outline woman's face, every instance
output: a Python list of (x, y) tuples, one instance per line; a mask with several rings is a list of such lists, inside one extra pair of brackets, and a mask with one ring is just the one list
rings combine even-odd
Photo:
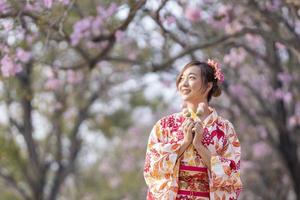
[(203, 85), (201, 75), (201, 71), (199, 67), (197, 66), (191, 66), (185, 70), (180, 78), (179, 84), (178, 85), (178, 89), (180, 94), (184, 101), (192, 103), (197, 104), (202, 101), (206, 100), (207, 96), (207, 94), (212, 85), (209, 83), (207, 88)]

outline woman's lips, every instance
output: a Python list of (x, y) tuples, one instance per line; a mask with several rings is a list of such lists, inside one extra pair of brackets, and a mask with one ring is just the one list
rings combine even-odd
[(182, 94), (186, 94), (185, 95), (191, 92), (191, 90), (189, 89), (183, 89), (181, 90)]

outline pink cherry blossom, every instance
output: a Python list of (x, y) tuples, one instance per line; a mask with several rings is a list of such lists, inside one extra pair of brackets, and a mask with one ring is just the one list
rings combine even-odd
[(46, 68), (44, 72), (46, 77), (49, 79), (54, 79), (56, 76), (56, 71), (52, 69)]
[(0, 30), (1, 29), (3, 28), (5, 32), (7, 32), (13, 29), (14, 25), (14, 21), (10, 20), (5, 20), (0, 22), (0, 28), (1, 26)]
[(51, 78), (49, 79), (48, 79), (45, 85), (45, 88), (48, 90), (56, 90), (60, 87), (61, 87), (62, 84), (60, 80), (56, 78)]
[(288, 117), (287, 121), (288, 125), (288, 128), (292, 129), (297, 126), (300, 126), (300, 102), (297, 102), (295, 106), (295, 111), (293, 115), (289, 117)]
[(272, 153), (272, 150), (270, 146), (266, 143), (262, 141), (255, 143), (252, 148), (254, 158), (260, 159), (265, 157)]
[(245, 38), (247, 42), (247, 46), (248, 45), (251, 47), (255, 48), (262, 47), (264, 44), (264, 42), (261, 36), (250, 34), (246, 34)]
[[(117, 10), (119, 6), (115, 3), (111, 3), (107, 8), (100, 6), (97, 7), (97, 16), (91, 16), (84, 18), (81, 20), (75, 23), (73, 27), (73, 31), (71, 35), (71, 42), (72, 46), (76, 46), (82, 39), (89, 39), (94, 36), (98, 36), (106, 32), (103, 28), (104, 23), (107, 22), (107, 18), (111, 17)], [(94, 46), (94, 45), (90, 43), (90, 45)], [(96, 46), (94, 47), (98, 48), (100, 47)]]
[(288, 118), (288, 126), (289, 128), (293, 128), (297, 126), (300, 126), (300, 115), (294, 115)]
[(241, 169), (246, 171), (246, 170), (255, 168), (256, 167), (257, 167), (255, 163), (255, 162), (248, 160), (244, 160), (242, 161), (241, 162)]
[(276, 42), (275, 45), (278, 49), (282, 50), (286, 49), (286, 46), (283, 44), (279, 42)]
[(167, 23), (169, 25), (170, 25), (176, 22), (176, 17), (172, 15), (170, 15), (166, 17), (163, 21)]
[(9, 5), (8, 5), (6, 0), (0, 0), (0, 13), (7, 13), (9, 10)]
[(1, 71), (3, 76), (6, 77), (14, 76), (16, 74), (22, 71), (22, 68), (20, 64), (15, 63), (14, 59), (13, 59), (8, 55), (6, 54), (1, 60)]
[(57, 111), (63, 108), (63, 106), (61, 102), (56, 102), (54, 105), (53, 109), (55, 110), (53, 111)]
[(280, 99), (284, 101), (286, 103), (290, 103), (292, 101), (292, 97), (293, 97), (291, 92), (286, 91), (280, 88), (276, 89), (274, 92), (274, 96), (276, 99)]
[(300, 101), (298, 101), (295, 105), (295, 114), (300, 116)]
[(33, 43), (38, 37), (38, 33), (34, 33), (32, 34), (26, 34), (25, 39), (28, 45), (34, 44)]
[(137, 57), (137, 53), (135, 52), (131, 52), (128, 54), (128, 58), (132, 60), (135, 60)]
[(189, 20), (193, 22), (195, 22), (200, 21), (201, 17), (201, 14), (199, 8), (191, 7), (187, 7), (185, 11), (185, 17)]
[(291, 181), (290, 177), (288, 176), (290, 175), (284, 174), (282, 180), (284, 185), (289, 186)]
[(246, 92), (245, 88), (241, 85), (239, 84), (235, 84), (237, 85), (231, 85), (229, 86), (229, 90), (230, 94), (236, 97), (241, 97), (239, 98), (245, 97), (246, 93)]
[(97, 15), (100, 16), (104, 16), (104, 14), (106, 11), (105, 12), (106, 8), (101, 5), (98, 5), (96, 9), (97, 9)]
[(91, 34), (90, 30), (93, 19), (93, 17), (87, 17), (75, 23), (73, 27), (73, 33), (71, 35), (71, 43), (74, 47), (75, 46), (79, 43), (81, 39), (85, 37), (89, 37)]
[(118, 31), (115, 32), (115, 36), (117, 41), (121, 41), (124, 37), (125, 35), (123, 31), (118, 30)]
[(287, 72), (282, 72), (277, 75), (278, 81), (279, 79), (282, 83), (286, 83), (289, 84), (292, 80), (293, 82), (293, 78), (291, 74)]
[(247, 54), (246, 51), (242, 48), (231, 48), (229, 54), (226, 54), (224, 57), (224, 63), (230, 64), (228, 65), (234, 68), (238, 67), (239, 65), (243, 63), (245, 59)]
[(108, 174), (113, 173), (113, 169), (110, 164), (110, 161), (109, 160), (105, 160), (101, 162), (99, 166), (99, 171), (104, 174)]
[(228, 6), (222, 5), (218, 7), (218, 10), (217, 10), (215, 15), (210, 16), (210, 18), (208, 18), (208, 23), (212, 25), (215, 28), (222, 29), (228, 24), (230, 20), (229, 15), (230, 10)]
[(32, 56), (31, 52), (27, 51), (26, 51), (23, 49), (19, 47), (18, 49), (17, 47), (16, 54), (16, 58), (22, 62), (25, 63), (29, 62), (29, 61), (32, 57)]
[(121, 170), (125, 172), (128, 172), (133, 170), (135, 166), (135, 160), (133, 156), (128, 154), (127, 154), (122, 161), (122, 163)]
[(113, 4), (112, 2), (108, 8), (107, 7), (106, 13), (106, 17), (110, 17), (111, 16), (117, 11), (118, 7), (118, 6), (114, 1)]
[(296, 18), (295, 27), (295, 32), (298, 34), (300, 34), (300, 20), (297, 20)]
[(70, 0), (58, 0), (58, 2), (65, 4), (63, 5), (68, 5), (70, 2)]
[(258, 132), (260, 137), (263, 139), (267, 139), (268, 133), (265, 127), (261, 125), (255, 127), (257, 131)]
[(225, 25), (225, 33), (229, 34), (233, 34), (237, 32), (242, 30), (243, 26), (239, 21), (234, 21)]
[(112, 2), (108, 8), (104, 8), (106, 7), (100, 5), (97, 7), (97, 11), (98, 15), (102, 17), (104, 19), (105, 19), (111, 16), (117, 11), (118, 7), (118, 6), (114, 1), (113, 4)]
[(64, 112), (63, 116), (65, 119), (69, 121), (70, 120), (74, 119), (76, 116), (77, 112), (76, 108), (72, 107), (70, 108)]
[(83, 74), (79, 71), (69, 70), (67, 73), (67, 82), (71, 84), (77, 84), (81, 82), (83, 78)]
[(37, 1), (26, 1), (25, 10), (31, 12), (39, 12), (43, 10), (44, 4), (44, 3)]
[(53, 0), (43, 0), (45, 8), (46, 7), (47, 8), (51, 8), (53, 4)]
[(273, 0), (271, 1), (267, 1), (266, 4), (266, 9), (272, 12), (278, 11), (280, 8), (281, 4), (281, 0)]
[(101, 49), (101, 45), (92, 41), (86, 41), (85, 44), (87, 48), (92, 49)]
[[(257, 80), (256, 87), (259, 85), (260, 87), (258, 90), (258, 91), (264, 99), (269, 101), (273, 103), (275, 102), (276, 98), (274, 96), (274, 91), (272, 87), (268, 85), (269, 86), (264, 86), (265, 83), (258, 81)], [(255, 83), (256, 82), (252, 83), (255, 84)], [(262, 83), (261, 85), (259, 84)], [(272, 97), (274, 98), (269, 98)]]
[(293, 94), (291, 92), (287, 92), (287, 94), (286, 92), (283, 98), (283, 101), (288, 104), (290, 104), (291, 103), (293, 98)]
[(9, 53), (9, 49), (7, 45), (3, 43), (0, 43), (0, 48), (3, 54), (5, 53)]
[(102, 26), (104, 22), (102, 18), (103, 17), (97, 16), (91, 21), (91, 33), (95, 36), (96, 36), (100, 35), (102, 30)]

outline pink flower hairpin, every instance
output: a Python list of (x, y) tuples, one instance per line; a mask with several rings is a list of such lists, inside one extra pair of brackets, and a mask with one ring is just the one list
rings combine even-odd
[(215, 79), (217, 79), (221, 84), (224, 80), (224, 76), (220, 68), (218, 63), (215, 61), (211, 59), (208, 59), (207, 63), (212, 69), (213, 67), (214, 73)]

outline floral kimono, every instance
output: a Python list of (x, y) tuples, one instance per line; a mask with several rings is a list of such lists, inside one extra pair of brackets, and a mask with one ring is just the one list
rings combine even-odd
[[(241, 153), (240, 144), (232, 124), (227, 120), (218, 115), (214, 108), (210, 108), (212, 113), (203, 121), (204, 126), (204, 130), (202, 142), (211, 152), (211, 169), (208, 169), (205, 165), (197, 151), (192, 144), (188, 147), (184, 153), (179, 157), (178, 152), (184, 137), (182, 130), (180, 128), (185, 119), (182, 113), (176, 113), (163, 118), (155, 124), (150, 134), (148, 143), (144, 168), (144, 176), (147, 186), (148, 184), (147, 200), (188, 200), (192, 199), (199, 200), (233, 200), (237, 199), (242, 187), (242, 183), (240, 177), (240, 159)], [(195, 113), (192, 113), (193, 120), (197, 117)]]

